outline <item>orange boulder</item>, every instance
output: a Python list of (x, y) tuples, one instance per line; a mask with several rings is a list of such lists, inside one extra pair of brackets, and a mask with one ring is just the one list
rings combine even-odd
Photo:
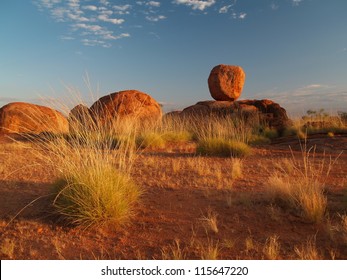
[(0, 133), (28, 133), (39, 134), (43, 132), (58, 133), (69, 133), (69, 125), (67, 119), (59, 112), (55, 110), (48, 107), (27, 103), (20, 102), (13, 102), (15, 103), (10, 103), (0, 108)]
[(218, 101), (234, 101), (238, 99), (241, 94), (245, 80), (245, 73), (240, 66), (224, 65), (223, 64), (214, 67), (211, 72), (208, 79), (208, 84), (210, 93), (213, 98)]
[(136, 90), (126, 90), (124, 91), (116, 92), (105, 96), (101, 98), (92, 105), (90, 109), (98, 123), (105, 124), (111, 122), (119, 117), (130, 117), (142, 121), (155, 121), (160, 119), (162, 115), (162, 111), (160, 106), (157, 101), (153, 99), (150, 95)]

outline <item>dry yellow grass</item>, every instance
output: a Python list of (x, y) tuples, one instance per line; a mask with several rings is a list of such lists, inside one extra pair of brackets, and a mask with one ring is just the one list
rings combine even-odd
[(204, 260), (218, 260), (221, 248), (220, 249), (219, 242), (217, 241), (213, 241), (212, 239), (208, 239), (204, 246), (202, 243), (200, 246), (200, 251), (201, 259)]
[(302, 146), (302, 159), (298, 160), (293, 157), (292, 160), (286, 160), (282, 161), (282, 164), (277, 164), (278, 171), (272, 173), (269, 177), (267, 184), (267, 192), (273, 200), (279, 200), (301, 211), (302, 215), (312, 222), (320, 222), (324, 218), (327, 206), (327, 199), (324, 190), (326, 181), (337, 159), (326, 162), (325, 157), (321, 160), (316, 160), (314, 146), (307, 150), (306, 146)]
[(214, 233), (218, 233), (218, 222), (217, 217), (218, 217), (217, 213), (214, 212), (210, 209), (208, 209), (206, 217), (205, 214), (200, 220), (203, 224), (206, 229), (211, 231)]
[(294, 251), (295, 253), (299, 259), (304, 260), (318, 260), (322, 259), (322, 257), (318, 251), (316, 245), (316, 238), (314, 237), (312, 237), (307, 239), (306, 243), (305, 243), (298, 247), (297, 245), (294, 249)]
[(273, 235), (267, 239), (265, 244), (263, 248), (263, 252), (266, 258), (270, 260), (275, 260), (279, 259), (280, 255), (280, 247), (279, 238), (277, 235)]

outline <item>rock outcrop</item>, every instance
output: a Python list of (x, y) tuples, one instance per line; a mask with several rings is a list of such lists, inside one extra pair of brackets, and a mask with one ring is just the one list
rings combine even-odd
[(275, 128), (281, 133), (286, 127), (290, 125), (291, 121), (288, 117), (286, 110), (277, 103), (271, 100), (264, 99), (262, 100), (241, 100), (237, 102), (239, 106), (243, 111), (251, 109), (257, 108), (259, 114), (261, 118), (261, 120), (268, 124), (271, 128)]
[(92, 111), (86, 106), (82, 104), (79, 104), (72, 109), (69, 114), (69, 120), (70, 132), (76, 132), (85, 129), (85, 128), (90, 129), (94, 129), (96, 124), (95, 122), (95, 118), (93, 115)]
[(156, 121), (160, 119), (162, 115), (162, 111), (160, 106), (157, 101), (153, 99), (150, 95), (136, 90), (126, 90), (124, 91), (116, 92), (105, 96), (101, 98), (92, 105), (90, 109), (98, 124), (106, 124), (111, 122), (118, 118), (128, 117), (142, 121)]
[(240, 66), (224, 65), (223, 64), (214, 67), (211, 72), (208, 79), (208, 85), (210, 93), (213, 98), (218, 101), (233, 101), (237, 100), (240, 96), (242, 91), (245, 80), (245, 73)]
[(233, 102), (231, 101), (203, 101), (196, 104), (188, 107), (184, 109), (181, 113), (182, 116), (193, 115), (200, 117), (205, 117), (214, 116), (223, 117), (228, 116), (236, 118), (242, 116), (246, 117), (257, 116), (262, 121), (266, 123), (271, 127), (276, 129), (280, 132), (289, 125), (290, 121), (284, 108), (282, 108), (279, 104), (274, 102), (270, 100), (265, 99), (263, 100), (242, 100)]
[(68, 120), (59, 112), (55, 110), (48, 107), (27, 103), (20, 102), (13, 102), (15, 103), (10, 103), (0, 108), (0, 133), (24, 133), (39, 134), (45, 132), (53, 133), (55, 134), (64, 133), (64, 134), (69, 132), (69, 127)]

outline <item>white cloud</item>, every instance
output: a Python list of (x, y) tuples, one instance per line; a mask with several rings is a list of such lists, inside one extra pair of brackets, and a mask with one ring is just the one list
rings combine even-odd
[(42, 0), (36, 4), (40, 5), (39, 6), (50, 9), (54, 7), (53, 6), (61, 2), (61, 0)]
[(114, 24), (122, 24), (124, 21), (124, 19), (109, 18), (106, 14), (102, 14), (98, 16), (98, 19), (102, 21), (107, 22)]
[(243, 13), (245, 12), (239, 14), (239, 19), (245, 19), (247, 15), (247, 13)]
[(326, 86), (319, 84), (312, 84), (308, 85), (302, 88), (303, 89), (314, 89), (323, 88)]
[(130, 10), (132, 6), (128, 4), (124, 5), (114, 5), (113, 7), (116, 11), (120, 11), (124, 12), (129, 10), (129, 8)]
[(191, 6), (193, 10), (197, 10), (204, 11), (206, 8), (210, 7), (216, 3), (216, 1), (214, 0), (208, 0), (204, 1), (200, 0), (174, 0), (173, 3), (177, 4), (181, 4), (189, 6)]
[(298, 6), (303, 0), (292, 0), (292, 4), (295, 6)]
[(95, 11), (99, 8), (97, 6), (91, 5), (86, 5), (88, 6), (84, 6), (81, 8), (92, 11)]
[(279, 6), (279, 5), (275, 3), (271, 3), (270, 8), (273, 10), (278, 10)]
[[(40, 10), (41, 11), (48, 11), (51, 17), (55, 19), (56, 21), (65, 23), (69, 29), (68, 32), (69, 36), (60, 36), (61, 41), (66, 41), (74, 39), (79, 39), (83, 45), (94, 46), (110, 47), (111, 45), (110, 41), (128, 37), (130, 37), (130, 34), (124, 32), (119, 35), (115, 35), (118, 28), (111, 26), (118, 26), (124, 23), (125, 19), (116, 17), (111, 15), (128, 14), (132, 6), (128, 4), (122, 5), (116, 5), (112, 6), (108, 0), (98, 0), (94, 1), (86, 0), (33, 0)], [(154, 0), (152, 5), (157, 5)]]
[[(61, 40), (67, 41), (70, 36), (78, 40), (84, 40), (82, 44), (105, 46), (104, 41), (116, 40), (131, 36), (125, 30), (128, 26), (124, 24), (129, 17), (140, 22), (133, 23), (129, 27), (133, 28), (138, 26), (142, 27), (143, 21), (149, 21), (154, 23), (167, 19), (167, 14), (162, 9), (162, 3), (176, 7), (176, 5), (183, 5), (193, 10), (202, 11), (205, 15), (207, 9), (216, 6), (213, 11), (220, 14), (229, 14), (232, 18), (242, 20), (248, 16), (246, 12), (236, 11), (235, 6), (239, 0), (171, 0), (166, 3), (160, 0), (112, 1), (106, 0), (31, 0), (36, 4), (40, 11), (47, 11), (52, 18), (63, 24), (67, 27), (66, 33), (68, 36), (60, 36)], [(304, 0), (287, 0), (291, 3), (299, 3)], [(172, 12), (174, 9), (168, 9), (167, 12)]]
[(160, 7), (161, 3), (156, 1), (149, 1), (147, 4), (147, 5), (155, 7)]
[(121, 38), (126, 38), (130, 37), (130, 34), (128, 33), (122, 33), (119, 35), (115, 36), (111, 36), (105, 37), (105, 39), (114, 40), (123, 39)]
[(347, 104), (347, 87), (339, 87), (332, 85), (313, 83), (299, 87), (286, 90), (279, 90), (277, 87), (266, 92), (258, 93), (252, 96), (252, 98), (261, 99), (271, 99), (278, 103), (287, 110), (288, 113), (295, 115), (304, 115), (307, 110), (324, 108), (328, 112), (334, 112), (345, 109)]
[(162, 15), (158, 15), (160, 16), (146, 16), (146, 19), (150, 21), (155, 22), (166, 19), (166, 16)]
[(67, 16), (72, 20), (80, 22), (88, 22), (89, 20), (89, 19), (83, 16), (77, 15), (79, 14), (67, 13)]
[(76, 24), (73, 26), (77, 29), (85, 29), (93, 32), (102, 30), (103, 28), (99, 25), (91, 25), (83, 23), (78, 23), (80, 24)]
[(224, 14), (224, 13), (228, 13), (229, 9), (233, 6), (231, 5), (228, 5), (224, 6), (219, 9), (219, 13)]
[(240, 19), (242, 20), (246, 18), (247, 14), (247, 13), (242, 12), (238, 13), (234, 12), (231, 14), (233, 19)]

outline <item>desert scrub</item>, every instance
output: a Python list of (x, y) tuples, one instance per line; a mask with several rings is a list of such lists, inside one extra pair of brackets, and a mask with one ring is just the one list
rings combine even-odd
[(162, 138), (167, 141), (172, 142), (176, 142), (176, 143), (192, 141), (193, 139), (193, 135), (190, 133), (186, 131), (170, 131), (163, 133)]
[(56, 195), (53, 204), (59, 214), (63, 216), (69, 223), (86, 226), (106, 224), (120, 225), (129, 220), (133, 213), (134, 207), (139, 198), (141, 191), (130, 178), (127, 174), (123, 173), (109, 165), (99, 166), (85, 166), (78, 168), (72, 173), (64, 176), (56, 181), (52, 189)]
[(230, 174), (232, 179), (234, 180), (242, 178), (243, 174), (243, 163), (241, 159), (237, 158), (233, 158), (231, 164), (231, 172)]
[(132, 166), (136, 156), (135, 138), (139, 123), (135, 120), (115, 118), (113, 124), (96, 124), (91, 128), (81, 125), (70, 134), (63, 137), (54, 137), (43, 135), (39, 138), (28, 138), (32, 143), (32, 152), (43, 162), (53, 170), (57, 179), (53, 187), (53, 205), (57, 213), (70, 224), (86, 226), (109, 224), (121, 225), (130, 219), (134, 212), (134, 207), (140, 196), (141, 192), (140, 188), (134, 184), (130, 177)]
[(318, 223), (324, 218), (327, 206), (327, 198), (324, 191), (325, 187), (325, 183), (332, 168), (337, 159), (337, 157), (334, 161), (330, 160), (327, 164), (324, 159), (318, 161), (315, 156), (315, 152), (313, 147), (308, 150), (305, 145), (302, 149), (302, 159), (297, 159), (293, 156), (292, 160), (283, 161), (283, 166), (278, 165), (278, 170), (271, 174), (267, 182), (267, 192), (273, 200), (281, 203), (300, 211), (303, 217), (304, 217), (310, 221)]
[(265, 244), (263, 248), (263, 253), (267, 259), (271, 260), (275, 260), (279, 259), (280, 253), (280, 244), (278, 240), (279, 238), (279, 237), (275, 235), (273, 236), (272, 236), (267, 239)]
[(149, 133), (145, 133), (138, 136), (137, 135), (136, 142), (137, 147), (142, 148), (164, 148), (166, 144), (166, 142), (160, 133), (150, 132)]
[(209, 138), (207, 139), (201, 140), (198, 142), (196, 150), (197, 154), (211, 156), (230, 157), (243, 157), (249, 155), (251, 152), (251, 148), (245, 143), (234, 140), (229, 140), (217, 138)]
[(296, 246), (295, 245), (294, 251), (297, 256), (298, 259), (303, 260), (318, 260), (322, 259), (322, 255), (318, 252), (316, 245), (316, 237), (314, 236), (309, 238), (308, 238), (305, 244), (302, 244), (300, 247)]

